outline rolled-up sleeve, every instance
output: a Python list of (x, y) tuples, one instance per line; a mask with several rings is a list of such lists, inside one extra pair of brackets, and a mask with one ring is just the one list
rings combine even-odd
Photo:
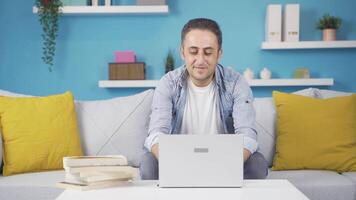
[(151, 150), (152, 146), (158, 143), (159, 142), (158, 138), (159, 138), (158, 136), (162, 134), (166, 134), (165, 133), (159, 132), (156, 132), (149, 134), (145, 141), (144, 145), (146, 149)]
[(247, 82), (243, 76), (239, 76), (239, 77), (234, 88), (233, 97), (234, 102), (233, 109), (233, 117), (235, 133), (238, 134), (242, 134), (244, 137), (244, 147), (252, 153), (256, 151), (258, 147), (257, 138), (257, 133), (255, 125), (255, 112), (253, 104), (253, 98), (252, 91)]

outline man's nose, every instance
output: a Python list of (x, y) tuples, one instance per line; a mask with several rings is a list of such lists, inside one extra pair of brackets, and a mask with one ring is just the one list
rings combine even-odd
[(197, 55), (196, 60), (196, 64), (200, 65), (205, 64), (205, 58), (204, 54), (200, 54), (202, 53), (198, 54)]

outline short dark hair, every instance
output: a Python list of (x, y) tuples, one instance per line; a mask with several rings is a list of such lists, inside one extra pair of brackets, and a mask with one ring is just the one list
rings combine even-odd
[(184, 26), (181, 33), (181, 44), (183, 44), (185, 37), (187, 33), (194, 29), (207, 30), (212, 32), (216, 36), (218, 41), (219, 49), (221, 49), (222, 43), (222, 33), (218, 24), (218, 23), (213, 20), (205, 18), (195, 18), (197, 19), (192, 19), (187, 22)]

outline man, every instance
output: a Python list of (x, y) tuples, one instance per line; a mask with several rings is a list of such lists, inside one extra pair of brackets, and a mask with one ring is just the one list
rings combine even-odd
[(209, 19), (199, 18), (190, 20), (182, 29), (180, 54), (185, 63), (182, 67), (166, 74), (159, 82), (153, 98), (151, 120), (149, 126), (149, 134), (145, 142), (145, 147), (148, 151), (144, 155), (141, 163), (140, 170), (142, 179), (158, 179), (159, 142), (157, 137), (162, 134), (242, 134), (244, 137), (244, 178), (265, 178), (267, 175), (267, 163), (262, 154), (256, 152), (258, 145), (256, 140), (257, 136), (254, 124), (255, 122), (255, 114), (252, 102), (253, 102), (252, 92), (243, 76), (236, 72), (230, 68), (225, 68), (217, 63), (222, 55), (222, 34), (218, 24), (214, 21)]

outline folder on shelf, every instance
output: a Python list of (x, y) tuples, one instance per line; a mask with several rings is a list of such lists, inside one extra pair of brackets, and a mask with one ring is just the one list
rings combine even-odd
[(265, 41), (268, 42), (281, 42), (282, 40), (282, 5), (280, 4), (270, 4), (272, 5), (268, 5), (266, 14), (265, 33)]
[(287, 4), (285, 7), (283, 25), (283, 41), (290, 42), (298, 42), (299, 40), (300, 33), (299, 29), (300, 25), (300, 8), (299, 4)]

